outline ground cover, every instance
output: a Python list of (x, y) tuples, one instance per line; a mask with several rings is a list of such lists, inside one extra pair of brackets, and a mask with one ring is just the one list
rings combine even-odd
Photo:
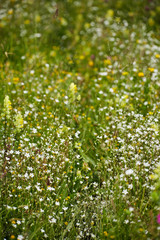
[(159, 205), (160, 201), (159, 178), (160, 143), (159, 133), (160, 107), (159, 95), (160, 91), (160, 42), (158, 29), (160, 6), (157, 1), (133, 1), (129, 6), (128, 1), (41, 1), (27, 0), (23, 1), (11, 0), (0, 3), (0, 36), (1, 42), (0, 51), (0, 107), (1, 111), (0, 128), (1, 140), (0, 144), (1, 184), (1, 220), (0, 227), (2, 239), (77, 239), (127, 239), (159, 239), (160, 233), (160, 224)]

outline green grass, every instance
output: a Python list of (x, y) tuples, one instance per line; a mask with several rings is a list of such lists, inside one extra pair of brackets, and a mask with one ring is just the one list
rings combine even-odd
[[(131, 1), (130, 5), (125, 1), (71, 1), (57, 1), (9, 0), (1, 3), (0, 20), (0, 101), (1, 116), (0, 121), (1, 212), (0, 233), (1, 239), (33, 240), (46, 239), (70, 240), (109, 239), (122, 240), (159, 239), (160, 233), (160, 228), (157, 222), (157, 216), (159, 212), (159, 185), (155, 186), (151, 176), (160, 160), (160, 143), (159, 139), (160, 103), (159, 99), (160, 87), (160, 61), (159, 16), (160, 6), (157, 1)], [(12, 108), (4, 104), (5, 96), (9, 96)], [(154, 203), (151, 198), (151, 194), (156, 198)]]

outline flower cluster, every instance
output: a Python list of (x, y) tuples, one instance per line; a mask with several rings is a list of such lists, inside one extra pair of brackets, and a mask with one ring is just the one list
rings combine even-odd
[[(160, 101), (159, 97), (160, 83), (160, 40), (146, 24), (140, 21), (136, 22), (134, 11), (124, 15), (123, 3), (127, 0), (117, 1), (114, 7), (112, 1), (96, 1), (75, 0), (61, 1), (60, 14), (56, 0), (44, 1), (39, 1), (39, 6), (34, 0), (19, 1), (12, 0), (1, 3), (0, 30), (0, 38), (10, 49), (3, 56), (0, 62), (0, 73), (3, 85), (0, 91), (5, 90), (8, 96), (0, 100), (2, 115), (0, 122), (0, 131), (3, 141), (0, 141), (0, 158), (2, 186), (2, 198), (3, 224), (2, 239), (74, 239), (78, 240), (91, 239), (103, 240), (108, 239), (158, 239), (159, 235), (160, 171), (158, 164), (160, 160)], [(153, 11), (154, 4), (152, 0), (151, 6)]]
[(16, 129), (17, 132), (20, 132), (23, 127), (23, 119), (21, 113), (19, 112), (15, 117), (15, 122), (14, 122)]
[(12, 109), (11, 102), (8, 95), (6, 95), (4, 101), (4, 107), (3, 112), (7, 119), (11, 118), (10, 117), (10, 110)]

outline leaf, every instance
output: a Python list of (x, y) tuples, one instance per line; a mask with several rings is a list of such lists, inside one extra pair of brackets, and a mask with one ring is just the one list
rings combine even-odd
[(85, 162), (86, 161), (87, 163), (91, 163), (94, 167), (96, 165), (95, 161), (84, 153), (81, 149), (79, 150), (81, 155)]

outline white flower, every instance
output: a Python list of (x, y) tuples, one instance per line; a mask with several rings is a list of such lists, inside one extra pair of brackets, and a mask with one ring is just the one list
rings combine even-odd
[(125, 195), (129, 193), (128, 192), (127, 190), (123, 190), (123, 192), (121, 192)]
[(56, 206), (59, 206), (60, 204), (57, 200), (55, 203)]
[(56, 219), (54, 218), (53, 218), (49, 221), (52, 223), (56, 223)]
[(32, 129), (33, 133), (37, 133), (37, 129), (35, 128)]
[(63, 209), (65, 212), (68, 208), (69, 207), (63, 207)]
[(134, 188), (133, 187), (133, 184), (129, 184), (128, 187), (130, 189)]
[(25, 238), (21, 235), (18, 235), (17, 240), (23, 240)]
[(130, 175), (134, 173), (135, 172), (131, 169), (127, 170), (125, 173), (127, 174), (125, 175)]
[(131, 207), (129, 209), (130, 212), (134, 211), (134, 209), (135, 208)]

